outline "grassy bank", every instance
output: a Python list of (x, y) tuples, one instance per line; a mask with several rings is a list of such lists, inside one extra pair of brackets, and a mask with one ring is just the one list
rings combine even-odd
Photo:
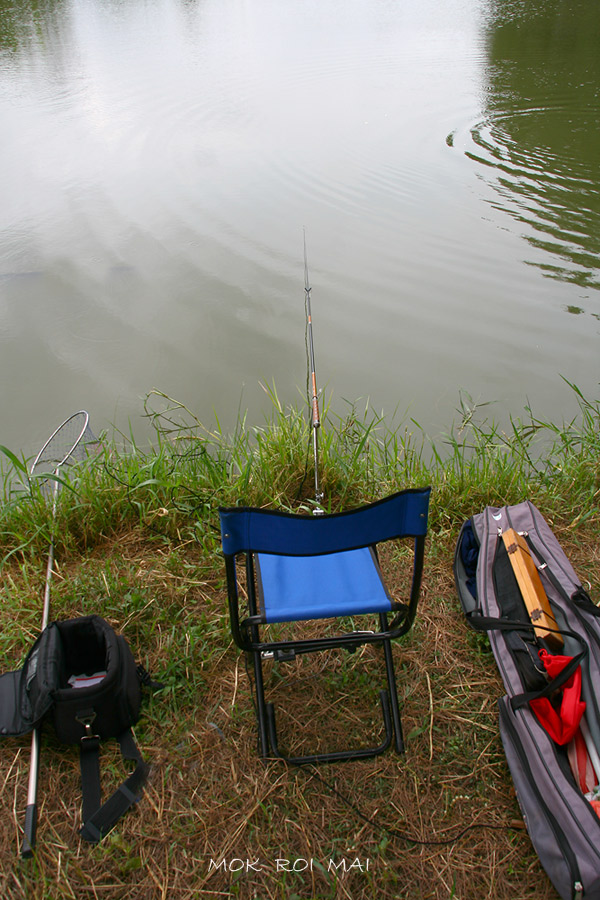
[[(135, 736), (153, 767), (149, 787), (138, 807), (95, 849), (80, 843), (78, 753), (57, 745), (49, 728), (43, 738), (37, 856), (26, 863), (18, 860), (29, 764), (29, 739), (6, 739), (0, 749), (2, 815), (0, 893), (4, 898), (218, 898), (443, 898), (556, 898), (523, 828), (499, 738), (495, 700), (504, 692), (486, 641), (466, 628), (454, 590), (451, 559), (461, 521), (484, 507), (531, 499), (550, 521), (582, 580), (590, 582), (595, 599), (599, 581), (600, 407), (575, 390), (581, 413), (572, 423), (541, 422), (528, 410), (503, 432), (465, 397), (449, 436), (433, 448), (416, 423), (394, 427), (362, 407), (350, 407), (342, 418), (327, 414), (320, 438), (321, 482), (331, 511), (366, 502), (403, 487), (432, 485), (433, 492), (422, 598), (414, 629), (395, 649), (407, 750), (402, 758), (390, 752), (374, 761), (295, 769), (258, 760), (250, 680), (229, 636), (217, 506), (238, 503), (310, 510), (313, 485), (311, 437), (305, 409), (283, 407), (273, 389), (271, 415), (260, 428), (241, 420), (232, 436), (206, 430), (190, 411), (159, 393), (148, 396), (143, 412), (153, 441), (143, 449), (121, 434), (103, 438), (89, 463), (79, 467), (59, 493), (55, 534), (56, 562), (52, 584), (51, 619), (98, 612), (125, 634), (137, 658), (165, 687), (147, 697)], [(38, 484), (30, 484), (21, 460), (5, 453), (5, 498), (0, 510), (1, 606), (0, 671), (18, 667), (39, 630), (52, 512)], [(284, 710), (282, 744), (291, 724), (295, 736), (324, 726), (329, 744), (347, 736), (349, 716), (358, 733), (375, 725), (377, 688), (367, 674), (371, 650), (351, 656), (331, 655), (326, 671), (305, 659), (285, 683), (273, 670), (268, 687)], [(121, 781), (123, 770), (117, 750), (105, 744), (102, 769), (106, 792)], [(306, 723), (305, 700), (316, 693), (316, 720)]]

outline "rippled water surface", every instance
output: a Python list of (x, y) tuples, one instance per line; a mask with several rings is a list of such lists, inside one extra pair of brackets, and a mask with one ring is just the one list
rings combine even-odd
[(498, 415), (521, 414), (528, 401), (537, 414), (559, 421), (573, 413), (574, 399), (562, 376), (597, 397), (600, 320), (600, 21), (595, 2), (471, 0), (306, 0), (48, 0), (43, 4), (0, 1), (0, 370), (2, 378), (0, 442), (29, 453), (68, 413), (85, 406), (97, 431), (113, 422), (144, 434), (141, 397), (155, 387), (181, 400), (210, 424), (215, 410), (226, 427), (246, 405), (257, 422), (268, 404), (259, 383), (275, 381), (280, 399), (295, 402), (305, 385), (303, 228), (307, 233), (318, 378), (334, 409), (344, 412), (344, 400), (369, 397), (375, 408), (415, 418), (432, 435), (449, 427), (462, 390), (481, 401), (496, 401)]

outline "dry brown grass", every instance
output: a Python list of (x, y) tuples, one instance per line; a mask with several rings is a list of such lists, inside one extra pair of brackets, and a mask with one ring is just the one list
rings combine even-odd
[[(97, 848), (81, 843), (77, 752), (57, 745), (49, 730), (43, 741), (37, 856), (25, 862), (18, 857), (29, 767), (29, 739), (5, 741), (0, 758), (1, 857), (0, 894), (5, 900), (71, 898), (86, 900), (228, 898), (266, 900), (302, 898), (465, 900), (548, 900), (558, 897), (540, 866), (523, 826), (499, 737), (495, 701), (504, 692), (487, 644), (466, 627), (455, 592), (451, 566), (455, 535), (431, 537), (428, 547), (422, 599), (414, 631), (394, 648), (407, 749), (402, 758), (390, 751), (374, 760), (296, 769), (258, 759), (251, 690), (243, 659), (227, 638), (223, 578), (208, 575), (193, 546), (159, 549), (138, 532), (96, 549), (91, 557), (62, 561), (53, 596), (53, 617), (97, 611), (122, 627), (136, 654), (168, 688), (147, 701), (135, 732), (145, 757), (154, 763), (149, 785), (141, 801)], [(369, 648), (350, 657), (287, 666), (288, 685), (274, 672), (266, 680), (280, 713), (281, 744), (298, 750), (306, 739), (331, 745), (378, 728), (377, 685), (370, 672), (381, 671), (376, 649)], [(559, 535), (583, 577), (597, 578), (598, 548), (582, 531), (575, 542), (569, 533)], [(34, 630), (38, 599), (25, 584), (33, 576), (14, 567), (12, 589), (24, 591), (23, 627)], [(103, 777), (106, 789), (119, 783), (123, 770), (117, 750), (108, 743), (103, 752)], [(13, 614), (5, 603), (2, 624), (14, 630)], [(23, 648), (16, 646), (8, 665), (14, 665)], [(173, 668), (173, 654), (183, 658)]]

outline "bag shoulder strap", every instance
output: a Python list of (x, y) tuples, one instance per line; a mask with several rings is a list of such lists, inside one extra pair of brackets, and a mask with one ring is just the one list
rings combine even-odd
[(134, 770), (102, 805), (99, 763), (100, 740), (97, 735), (89, 734), (83, 738), (80, 747), (80, 758), (82, 793), (82, 816), (84, 824), (80, 830), (82, 838), (91, 843), (98, 843), (114, 826), (120, 818), (131, 806), (139, 801), (151, 767), (143, 760), (130, 728), (117, 737), (124, 760), (135, 761), (136, 765)]

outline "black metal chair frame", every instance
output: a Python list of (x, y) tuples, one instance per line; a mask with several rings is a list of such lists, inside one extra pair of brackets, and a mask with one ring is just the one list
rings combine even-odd
[[(413, 551), (412, 579), (408, 603), (391, 602), (392, 622), (388, 621), (388, 612), (375, 613), (379, 619), (379, 631), (355, 631), (322, 637), (275, 640), (263, 640), (260, 628), (266, 624), (264, 616), (259, 610), (254, 548), (248, 547), (238, 552), (245, 556), (246, 589), (249, 615), (240, 620), (240, 594), (236, 564), (236, 553), (224, 553), (228, 590), (228, 598), (232, 635), (237, 646), (252, 658), (256, 693), (256, 710), (261, 757), (266, 758), (277, 757), (293, 764), (322, 763), (373, 757), (386, 751), (393, 743), (398, 754), (405, 751), (391, 642), (408, 632), (414, 622), (419, 598), (423, 567), (426, 527), (418, 534), (400, 530), (393, 538), (387, 537), (368, 545), (376, 552), (376, 544), (385, 540), (414, 538)], [(380, 744), (362, 749), (351, 749), (298, 756), (287, 756), (279, 749), (274, 705), (266, 700), (264, 690), (263, 659), (292, 660), (296, 655), (340, 648), (352, 651), (365, 644), (377, 644), (382, 646), (385, 663), (387, 685), (379, 693), (385, 736)], [(225, 513), (248, 512), (253, 514), (301, 519), (316, 523), (326, 517), (311, 517), (271, 511), (236, 508), (220, 512)], [(358, 509), (335, 515), (351, 515), (398, 497), (394, 496)], [(428, 503), (429, 489), (424, 489), (421, 493), (426, 495)]]

